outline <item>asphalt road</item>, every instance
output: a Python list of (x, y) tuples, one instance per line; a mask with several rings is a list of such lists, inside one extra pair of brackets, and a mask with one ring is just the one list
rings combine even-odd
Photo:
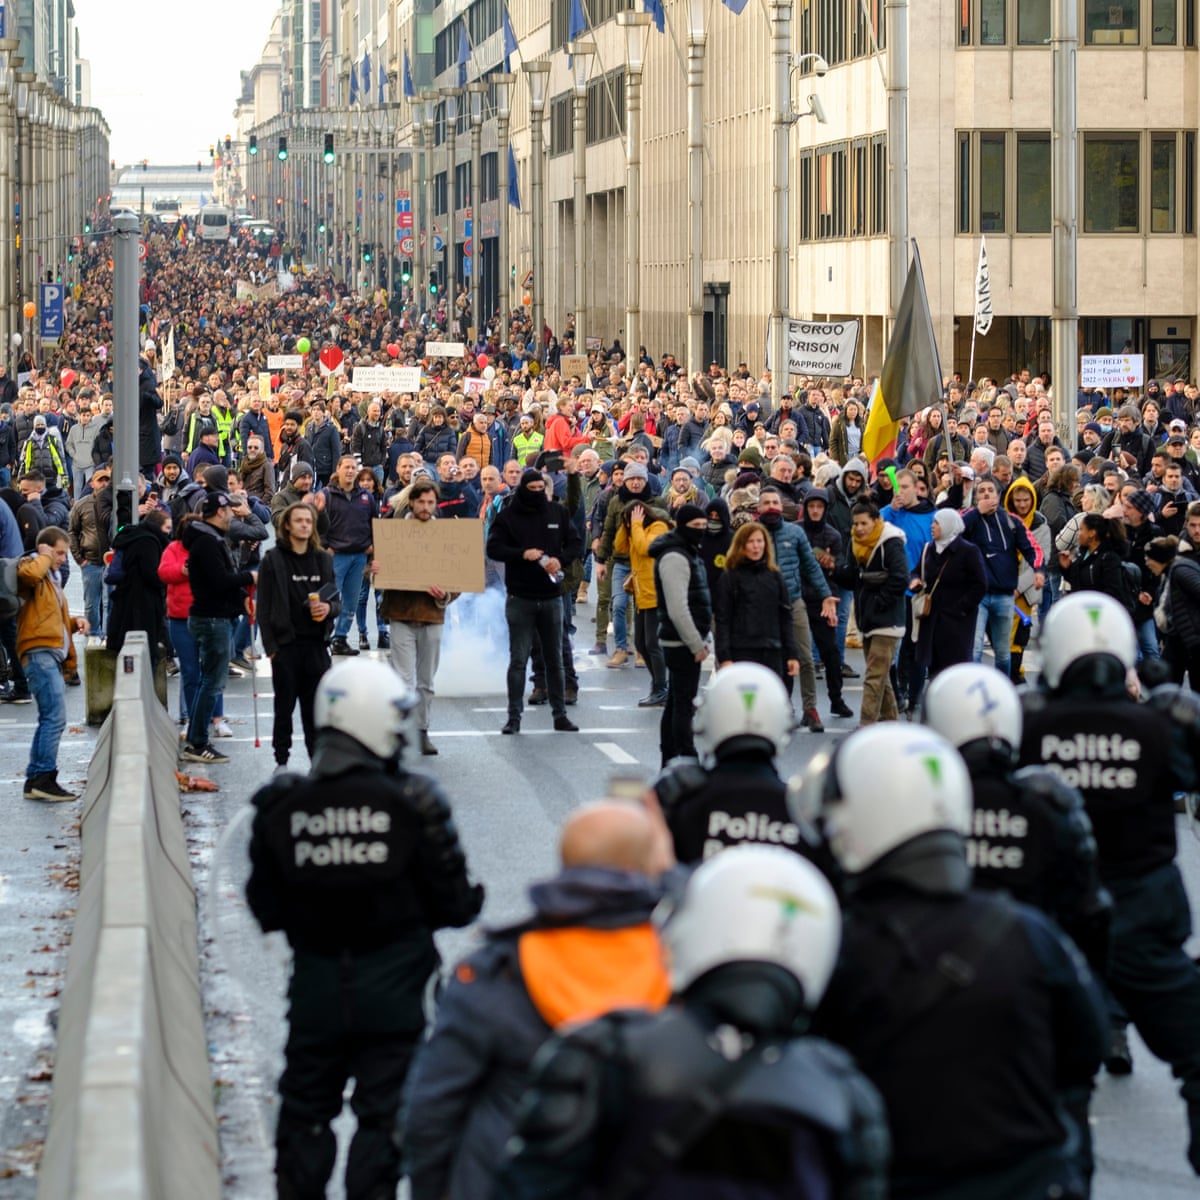
[[(579, 706), (571, 710), (580, 734), (553, 734), (548, 708), (527, 709), (522, 735), (502, 738), (504, 662), (489, 647), (498, 614), (482, 612), (476, 631), (458, 629), (448, 638), (432, 725), (440, 756), (419, 762), (438, 777), (451, 795), (472, 870), (489, 888), (484, 920), (496, 924), (521, 915), (529, 882), (554, 871), (557, 829), (572, 807), (602, 794), (610, 771), (656, 773), (658, 710), (640, 711), (633, 705), (647, 689), (647, 673), (632, 667), (607, 671), (599, 659), (577, 656), (582, 686)], [(224, 1159), (226, 1200), (259, 1200), (270, 1193), (276, 1082), (285, 1034), (287, 951), (277, 935), (264, 940), (246, 910), (239, 891), (245, 876), (246, 802), (274, 768), (269, 744), (271, 683), (266, 669), (257, 677), (260, 747), (255, 748), (253, 680), (231, 678), (225, 704), (236, 738), (219, 744), (231, 754), (231, 764), (203, 769), (222, 790), (183, 798), (186, 826), (200, 894), (206, 1013)], [(35, 716), (33, 707), (0, 706), (0, 794), (6, 796), (4, 849), (0, 851), (0, 1047), (0, 1197), (31, 1198), (52, 1060), (54, 1014), (74, 900), (70, 874), (78, 849), (76, 805), (36, 805), (22, 800), (19, 788)], [(1092, 1111), (1100, 1172), (1094, 1194), (1098, 1200), (1167, 1200), (1196, 1194), (1196, 1179), (1186, 1167), (1184, 1111), (1167, 1068), (1149, 1056), (1134, 1035), (1136, 1070), (1128, 1080), (1101, 1078)], [(63, 742), (63, 779), (83, 780), (95, 733), (82, 727), (82, 690), (70, 689), (68, 733)], [(799, 731), (783, 754), (785, 770), (795, 772), (855, 722), (832, 722), (824, 736)], [(1200, 842), (1180, 819), (1181, 862), (1193, 899), (1200, 894)], [(444, 957), (450, 962), (473, 946), (477, 935), (468, 929), (438, 937)], [(589, 608), (580, 609), (580, 646), (590, 645)], [(294, 769), (307, 767), (302, 746), (293, 752)], [(858, 692), (847, 687), (847, 700), (855, 708)], [(171, 681), (172, 713), (177, 713), (175, 683)]]

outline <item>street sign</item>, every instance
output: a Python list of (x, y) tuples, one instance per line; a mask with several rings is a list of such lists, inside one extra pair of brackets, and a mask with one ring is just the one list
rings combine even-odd
[(138, 253), (138, 257), (139, 261), (143, 261), (147, 255), (147, 247), (145, 242), (139, 240)]
[(43, 341), (57, 341), (63, 332), (64, 324), (64, 289), (61, 284), (45, 283), (40, 285), (40, 310), (39, 335)]
[(402, 254), (409, 255), (413, 254), (415, 249), (413, 236), (407, 235), (400, 239), (400, 250)]
[(525, 290), (533, 286), (534, 278), (534, 274), (532, 270), (529, 270), (523, 279), (522, 286)]
[(463, 274), (464, 278), (469, 278), (472, 273), (472, 259), (468, 256), (464, 257), (463, 266)]
[(470, 258), (473, 252), (472, 247), (472, 241), (469, 237), (464, 241), (463, 252), (465, 257)]

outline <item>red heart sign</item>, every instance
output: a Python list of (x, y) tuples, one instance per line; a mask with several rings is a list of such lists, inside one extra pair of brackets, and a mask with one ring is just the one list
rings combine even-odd
[(335, 372), (342, 363), (344, 358), (343, 352), (336, 346), (327, 346), (320, 351), (319, 360), (329, 373)]

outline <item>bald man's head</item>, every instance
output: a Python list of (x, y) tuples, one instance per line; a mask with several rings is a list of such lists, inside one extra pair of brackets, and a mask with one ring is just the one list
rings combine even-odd
[(598, 867), (657, 876), (663, 869), (660, 832), (650, 813), (641, 804), (617, 800), (604, 800), (586, 804), (570, 816), (564, 825), (560, 841), (560, 856), (563, 867)]

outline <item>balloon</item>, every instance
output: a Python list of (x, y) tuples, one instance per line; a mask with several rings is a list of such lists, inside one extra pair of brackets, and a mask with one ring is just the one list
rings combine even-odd
[(73, 386), (77, 378), (76, 373), (72, 370), (68, 368), (63, 370), (60, 375), (60, 383), (61, 387), (69, 389)]
[(488, 365), (488, 355), (480, 353), (477, 357), (476, 361), (478, 366), (481, 370)]
[(280, 377), (274, 374), (270, 376), (270, 382), (272, 390), (278, 391), (280, 381)]
[(25, 319), (30, 320), (36, 315), (36, 305), (31, 301), (26, 301), (23, 306), (23, 312)]
[(490, 364), (484, 368), (482, 372), (482, 377), (489, 382), (495, 377), (496, 372), (495, 367)]
[(399, 357), (400, 353), (400, 346), (395, 343), (390, 343), (386, 345), (386, 350), (389, 356), (394, 359)]
[(311, 349), (311, 341), (306, 337), (300, 337), (296, 343), (296, 351), (302, 355), (307, 355)]
[(530, 293), (525, 293), (522, 299), (522, 303), (525, 307), (531, 305), (532, 301), (532, 297)]

